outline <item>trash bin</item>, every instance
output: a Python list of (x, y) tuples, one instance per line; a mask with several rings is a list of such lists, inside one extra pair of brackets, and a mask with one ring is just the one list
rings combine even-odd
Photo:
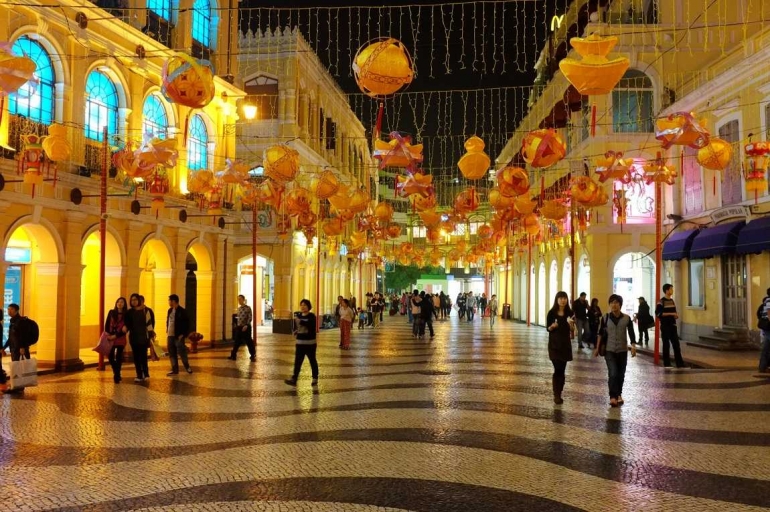
[(511, 304), (505, 303), (507, 304), (503, 304), (502, 315), (502, 319), (510, 320), (511, 318)]

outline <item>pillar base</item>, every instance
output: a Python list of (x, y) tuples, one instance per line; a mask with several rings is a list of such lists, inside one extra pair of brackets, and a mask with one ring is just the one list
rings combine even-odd
[(294, 322), (293, 319), (273, 319), (272, 326), (272, 333), (277, 334), (292, 334)]
[(62, 372), (67, 373), (84, 371), (85, 367), (84, 362), (79, 358), (72, 359), (62, 360), (56, 362), (46, 361), (42, 361), (38, 362), (38, 369), (43, 371), (52, 369), (56, 372)]

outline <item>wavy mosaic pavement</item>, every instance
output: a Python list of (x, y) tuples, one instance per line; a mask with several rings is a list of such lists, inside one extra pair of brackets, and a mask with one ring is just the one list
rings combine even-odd
[(545, 330), (501, 321), (492, 330), (487, 323), (437, 322), (435, 340), (413, 341), (408, 324), (402, 317), (390, 318), (377, 330), (354, 331), (352, 351), (338, 352), (336, 331), (323, 332), (319, 340), (320, 387), (312, 390), (307, 366), (296, 391), (284, 385), (294, 358), (291, 338), (265, 335), (259, 342), (257, 363), (227, 361), (228, 348), (192, 355), (195, 374), (166, 379), (166, 362), (151, 363), (151, 381), (137, 386), (128, 378), (116, 386), (109, 375), (94, 371), (43, 378), (40, 386), (27, 391), (23, 397), (0, 398), (0, 501), (7, 510), (288, 511), (397, 511), (676, 510), (721, 511), (766, 510), (770, 505), (770, 382), (743, 371), (707, 370), (664, 371), (642, 358), (630, 359), (623, 408), (608, 408), (605, 364), (584, 351), (569, 365), (564, 406), (552, 404)]

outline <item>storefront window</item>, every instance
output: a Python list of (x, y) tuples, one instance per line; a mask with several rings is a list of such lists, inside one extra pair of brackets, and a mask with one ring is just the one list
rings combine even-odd
[(704, 260), (689, 260), (688, 264), (689, 268), (689, 291), (688, 306), (693, 307), (702, 307), (705, 305), (704, 274)]

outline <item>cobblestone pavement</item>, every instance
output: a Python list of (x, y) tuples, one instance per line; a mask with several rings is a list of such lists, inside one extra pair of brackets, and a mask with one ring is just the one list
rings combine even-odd
[(93, 371), (47, 377), (20, 397), (0, 397), (0, 501), (3, 510), (288, 511), (534, 511), (541, 510), (726, 511), (759, 510), (770, 505), (770, 380), (754, 378), (748, 371), (702, 370), (662, 370), (643, 358), (630, 359), (622, 408), (608, 407), (605, 362), (575, 348), (575, 360), (568, 365), (564, 405), (553, 405), (545, 330), (502, 321), (491, 328), (487, 320), (435, 322), (436, 339), (414, 340), (404, 317), (391, 317), (377, 330), (354, 331), (351, 351), (338, 350), (338, 330), (323, 332), (319, 337), (320, 386), (312, 389), (307, 362), (296, 390), (284, 384), (293, 363), (293, 340), (286, 336), (264, 336), (259, 340), (258, 362), (250, 363), (244, 351), (236, 362), (226, 359), (230, 349), (209, 350), (190, 357), (196, 373), (167, 379), (168, 361), (150, 363), (151, 381), (134, 385), (132, 364), (124, 366), (124, 382), (113, 385), (111, 374)]

